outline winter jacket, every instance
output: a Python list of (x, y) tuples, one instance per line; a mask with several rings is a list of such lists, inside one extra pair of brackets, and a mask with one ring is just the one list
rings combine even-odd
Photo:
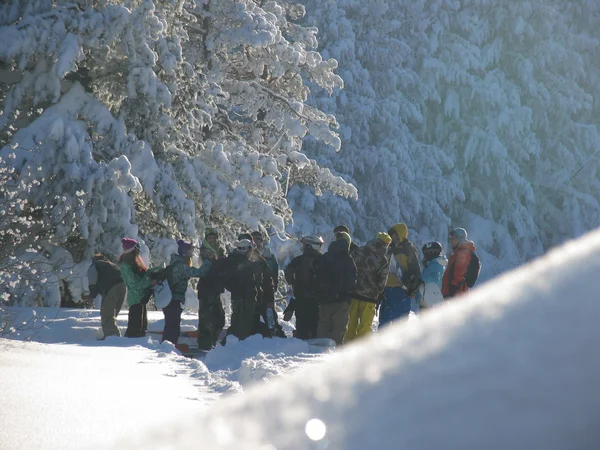
[(448, 261), (444, 256), (440, 256), (440, 257), (424, 262), (424, 267), (421, 276), (424, 284), (431, 283), (435, 283), (438, 287), (442, 288), (442, 280)]
[(200, 268), (191, 267), (186, 263), (185, 259), (178, 254), (173, 254), (171, 257), (170, 263), (166, 270), (167, 278), (172, 295), (172, 299), (176, 299), (183, 303), (184, 302), (189, 280), (191, 278), (203, 277), (207, 274), (211, 267), (211, 260), (206, 260)]
[(342, 238), (331, 243), (327, 252), (315, 262), (315, 267), (317, 282), (317, 290), (320, 303), (351, 302), (351, 293), (354, 288), (356, 280), (356, 266), (349, 253), (349, 243)]
[(225, 252), (223, 248), (219, 246), (215, 249), (205, 240), (200, 247), (200, 255), (203, 261), (215, 261), (213, 260), (221, 259), (225, 257)]
[(89, 285), (90, 296), (93, 298), (99, 294), (104, 298), (113, 287), (118, 284), (123, 283), (119, 267), (103, 256), (95, 256), (92, 260), (92, 265), (90, 266), (90, 270), (96, 270), (96, 282)]
[(125, 262), (121, 262), (119, 265), (121, 276), (127, 288), (127, 302), (129, 306), (132, 306), (140, 303), (141, 299), (146, 295), (151, 286), (150, 280), (151, 282), (150, 274), (156, 271), (157, 269), (151, 270), (144, 272), (138, 272), (129, 264)]
[[(388, 250), (388, 256), (396, 261), (390, 261), (390, 274), (389, 274), (386, 287), (404, 287), (410, 294), (414, 292), (421, 283), (421, 272), (417, 252), (410, 240), (405, 238), (397, 245), (391, 245)], [(396, 265), (401, 269), (402, 274), (400, 277), (398, 271), (393, 270)], [(394, 225), (392, 228), (396, 229), (400, 225)], [(401, 236), (401, 233), (397, 231), (398, 235)]]
[(274, 302), (274, 284), (268, 264), (256, 249), (252, 249), (248, 254), (241, 253), (236, 250), (231, 253), (226, 259), (226, 263), (224, 269), (224, 276), (225, 288), (231, 293), (233, 301), (239, 298), (248, 299), (252, 299), (263, 306)]
[(351, 255), (357, 268), (356, 284), (352, 293), (352, 298), (373, 303), (377, 303), (380, 295), (385, 289), (389, 271), (389, 265), (386, 257), (387, 249), (386, 245), (378, 239), (374, 239), (362, 247), (357, 248)]
[(266, 247), (263, 247), (262, 250), (258, 250), (267, 263), (269, 267), (271, 275), (273, 279), (274, 285), (274, 289), (276, 292), (278, 288), (279, 274), (279, 265), (276, 259), (271, 250)]
[(465, 280), (466, 273), (472, 256), (476, 249), (472, 241), (468, 240), (459, 244), (455, 247), (449, 260), (448, 265), (443, 277), (442, 284), (442, 295), (446, 298), (461, 294), (470, 290)]
[(315, 267), (315, 260), (323, 256), (320, 252), (307, 245), (303, 254), (294, 258), (286, 268), (284, 272), (286, 281), (291, 285), (295, 296), (302, 298), (313, 298), (316, 296), (315, 285), (316, 276)]
[(200, 300), (218, 297), (222, 293), (224, 292), (225, 286), (225, 270), (227, 258), (224, 257), (217, 259), (211, 261), (211, 266), (205, 276), (200, 278), (197, 285), (198, 297)]

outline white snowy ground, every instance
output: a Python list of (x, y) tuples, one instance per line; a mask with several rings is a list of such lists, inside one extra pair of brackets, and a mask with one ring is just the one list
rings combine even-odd
[[(255, 382), (263, 384), (273, 377), (289, 372), (326, 356), (296, 339), (264, 339), (257, 335), (242, 342), (230, 338), (228, 346), (215, 349), (201, 361), (182, 357), (170, 343), (159, 344), (160, 334), (136, 339), (111, 337), (103, 341), (96, 340), (101, 334), (98, 310), (58, 309), (36, 310), (37, 320), (33, 326), (28, 325), (10, 335), (11, 339), (0, 339), (0, 449), (79, 448), (112, 443), (116, 440), (164, 426), (171, 419), (181, 421), (204, 409), (224, 393), (243, 393), (244, 387)], [(149, 330), (162, 330), (164, 323), (162, 312), (149, 312)], [(12, 313), (19, 314), (16, 325), (32, 317), (32, 309), (13, 309)], [(183, 330), (195, 329), (196, 314), (184, 314)], [(124, 332), (127, 321), (127, 311), (119, 315), (119, 325)]]
[[(316, 361), (296, 347), (303, 343), (270, 341), (240, 343), (229, 350), (223, 347), (206, 358), (207, 373), (199, 362), (196, 369), (161, 382), (162, 373), (181, 369), (177, 357), (151, 342), (138, 349), (115, 347), (113, 352), (129, 352), (143, 366), (155, 387), (146, 387), (147, 400), (139, 394), (140, 370), (123, 355), (113, 356), (123, 375), (112, 401), (121, 402), (119, 413), (91, 391), (103, 385), (105, 372), (90, 373), (75, 386), (49, 373), (63, 370), (62, 365), (85, 366), (91, 358), (99, 361), (98, 367), (106, 367), (100, 351), (112, 352), (104, 346), (73, 346), (90, 354), (86, 355), (54, 346), (40, 353), (40, 344), (6, 343), (16, 355), (12, 368), (5, 369), (7, 356), (0, 357), (0, 380), (3, 386), (0, 427), (20, 428), (23, 433), (36, 433), (35, 419), (26, 422), (24, 416), (9, 417), (20, 409), (32, 411), (46, 425), (58, 407), (82, 408), (68, 417), (81, 416), (93, 427), (111, 412), (133, 429), (117, 444), (100, 431), (84, 443), (99, 448), (189, 449), (405, 449), (409, 450), (442, 449), (546, 449), (600, 449), (600, 360), (598, 356), (600, 308), (597, 277), (600, 272), (600, 233), (596, 232), (556, 250), (536, 262), (490, 282), (466, 297), (429, 313), (421, 320), (396, 324), (378, 334)], [(211, 402), (215, 395), (228, 389), (239, 391), (237, 383), (249, 373), (261, 374), (299, 368), (304, 357), (313, 363), (281, 377), (269, 377), (270, 382), (244, 383), (246, 390)], [(26, 445), (27, 441), (16, 441), (12, 430), (13, 444), (5, 448), (51, 448), (54, 441)], [(55, 432), (70, 440), (77, 432), (60, 423)], [(191, 415), (185, 399), (195, 396), (198, 412)], [(6, 399), (5, 386), (19, 384), (8, 376), (24, 383)], [(264, 354), (243, 359), (261, 345), (266, 345)], [(154, 414), (163, 414), (161, 425), (148, 424)], [(182, 381), (191, 373), (193, 390)], [(142, 403), (138, 413), (126, 404)], [(51, 352), (64, 355), (52, 364)], [(26, 391), (38, 392), (42, 398), (33, 398)], [(29, 365), (37, 367), (40, 374), (31, 373)], [(94, 395), (83, 405), (82, 395)], [(139, 421), (147, 421), (144, 431), (138, 425)], [(210, 380), (206, 385), (198, 386), (203, 378)], [(54, 369), (41, 371), (44, 364)], [(262, 370), (251, 371), (263, 363)]]

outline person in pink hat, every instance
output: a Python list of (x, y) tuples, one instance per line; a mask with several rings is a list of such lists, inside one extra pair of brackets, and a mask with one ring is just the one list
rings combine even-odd
[(127, 292), (126, 296), (129, 307), (128, 320), (128, 325), (125, 333), (125, 337), (142, 337), (146, 335), (147, 325), (147, 305), (151, 292), (150, 288), (154, 282), (150, 279), (150, 273), (160, 269), (149, 270), (140, 255), (140, 246), (136, 240), (128, 238), (122, 238), (122, 244), (123, 251), (118, 260), (122, 279), (127, 288)]

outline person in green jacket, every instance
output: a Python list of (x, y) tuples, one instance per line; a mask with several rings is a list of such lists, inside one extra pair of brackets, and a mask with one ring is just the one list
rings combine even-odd
[(128, 325), (125, 334), (126, 337), (142, 337), (146, 335), (147, 325), (147, 310), (146, 306), (150, 293), (150, 289), (153, 283), (150, 277), (150, 273), (158, 269), (149, 271), (140, 254), (140, 246), (136, 240), (128, 238), (123, 238), (122, 241), (123, 252), (118, 261), (122, 279), (127, 288), (127, 292), (126, 296), (129, 307), (128, 320)]
[(171, 301), (163, 310), (165, 318), (165, 324), (162, 339), (164, 341), (169, 341), (176, 345), (180, 334), (180, 328), (181, 316), (186, 293), (188, 286), (188, 282), (190, 278), (200, 278), (205, 276), (211, 268), (211, 262), (206, 260), (200, 268), (191, 267), (193, 246), (191, 242), (187, 242), (182, 240), (177, 240), (178, 253), (171, 256), (171, 260), (169, 265), (165, 270), (172, 297)]

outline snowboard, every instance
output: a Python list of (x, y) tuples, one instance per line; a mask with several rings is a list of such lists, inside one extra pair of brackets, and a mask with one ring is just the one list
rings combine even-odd
[(203, 358), (209, 351), (201, 349), (196, 346), (191, 346), (185, 343), (179, 343), (175, 346), (181, 353), (184, 356), (189, 358), (198, 359)]
[[(196, 330), (193, 330), (189, 331), (181, 331), (180, 333), (180, 337), (183, 338), (192, 338), (197, 339), (198, 337), (198, 331)], [(153, 331), (148, 330), (147, 333), (153, 335), (161, 335), (162, 337), (163, 332), (161, 329), (160, 331), (152, 330)]]
[(154, 300), (155, 304), (158, 309), (162, 309), (169, 305), (172, 299), (172, 295), (167, 279), (157, 284), (154, 288)]
[(442, 303), (444, 300), (439, 287), (436, 283), (430, 282), (421, 287), (422, 291), (421, 305), (425, 307), (430, 308)]

